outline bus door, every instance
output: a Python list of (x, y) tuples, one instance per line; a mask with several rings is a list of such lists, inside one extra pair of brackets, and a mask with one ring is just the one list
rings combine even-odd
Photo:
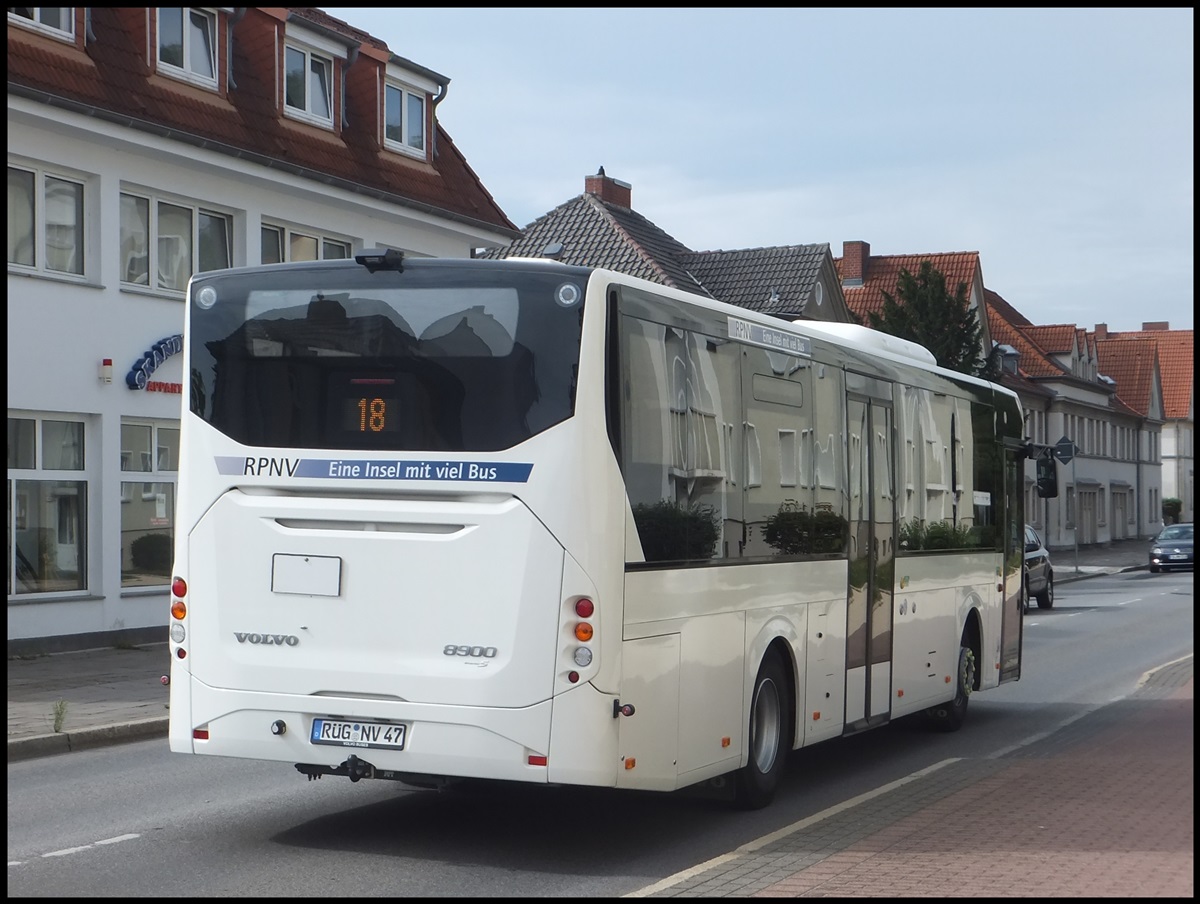
[(849, 464), (849, 553), (845, 729), (847, 734), (886, 722), (890, 714), (892, 668), (893, 588), (895, 548), (894, 475), (892, 383), (848, 372), (848, 428), (847, 445)]
[(1001, 625), (1001, 640), (1000, 683), (1020, 679), (1023, 625), (1022, 592), (1024, 554), (1024, 451), (1018, 444), (1005, 440), (1005, 472), (1004, 477), (1005, 497), (1003, 534), (1005, 538), (1004, 559), (1003, 603)]

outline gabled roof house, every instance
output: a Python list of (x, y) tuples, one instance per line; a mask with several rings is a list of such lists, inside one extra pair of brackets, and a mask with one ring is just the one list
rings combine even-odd
[(1159, 525), (1162, 475), (1157, 451), (1162, 420), (1162, 383), (1156, 351), (1150, 344), (1121, 351), (1099, 335), (1070, 324), (1035, 325), (994, 290), (984, 291), (992, 338), (1005, 350), (1001, 382), (1019, 392), (1026, 414), (1027, 435), (1035, 443), (1052, 446), (1067, 438), (1077, 449), (1069, 464), (1060, 465), (1060, 498), (1042, 500), (1035, 494), (1032, 462), (1025, 469), (1027, 517), (1042, 530), (1051, 546), (1068, 547), (1152, 534)]
[[(1133, 342), (1136, 349), (1132, 356), (1126, 353), (1121, 356), (1123, 360), (1133, 357), (1142, 360), (1150, 356), (1145, 343), (1153, 344), (1161, 373), (1162, 441), (1161, 448), (1163, 497), (1180, 499), (1181, 505), (1180, 521), (1195, 521), (1194, 478), (1195, 447), (1194, 354), (1194, 330), (1171, 330), (1167, 321), (1144, 322), (1141, 331), (1110, 331), (1105, 323), (1096, 324), (1094, 334), (1099, 349), (1111, 349), (1113, 355), (1119, 355), (1122, 342)], [(1121, 393), (1121, 379), (1117, 378), (1118, 393)], [(1116, 373), (1104, 372), (1116, 378)]]
[(632, 208), (632, 186), (606, 175), (602, 166), (596, 175), (585, 177), (583, 192), (528, 224), (520, 237), (505, 247), (482, 252), (481, 257), (551, 257), (570, 264), (610, 268), (664, 285), (786, 318), (850, 322), (828, 244), (796, 245), (735, 250), (693, 251)]

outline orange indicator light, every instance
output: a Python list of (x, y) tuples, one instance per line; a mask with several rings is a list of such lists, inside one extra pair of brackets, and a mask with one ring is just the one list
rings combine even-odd
[(590, 641), (593, 636), (593, 629), (589, 622), (581, 622), (575, 626), (575, 635), (578, 640), (585, 642)]
[(625, 770), (631, 770), (635, 768), (636, 764), (636, 759), (631, 757), (632, 758), (626, 758), (624, 765)]
[(171, 611), (172, 616), (178, 620), (182, 620), (186, 615), (187, 611), (186, 604), (181, 600), (177, 599), (172, 602)]

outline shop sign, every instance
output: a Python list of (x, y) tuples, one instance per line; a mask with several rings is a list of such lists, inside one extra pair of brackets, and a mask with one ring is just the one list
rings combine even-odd
[(127, 386), (134, 390), (182, 393), (182, 385), (177, 383), (167, 383), (150, 380), (151, 374), (167, 359), (183, 350), (183, 338), (180, 333), (158, 341), (139, 358), (135, 362), (126, 377)]

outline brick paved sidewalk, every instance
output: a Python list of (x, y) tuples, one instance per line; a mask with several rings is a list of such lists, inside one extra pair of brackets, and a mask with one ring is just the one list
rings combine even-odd
[(869, 795), (855, 805), (821, 814), (628, 896), (644, 897), (1193, 897), (1193, 661), (1190, 657), (1156, 672), (1145, 686), (1126, 700), (1102, 706), (1042, 740), (994, 758), (954, 760)]

